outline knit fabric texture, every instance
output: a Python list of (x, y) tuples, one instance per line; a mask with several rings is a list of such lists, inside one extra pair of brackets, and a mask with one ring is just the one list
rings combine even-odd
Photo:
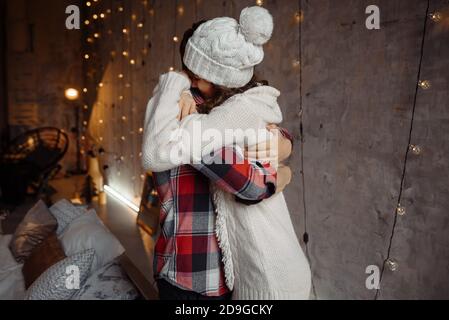
[(256, 6), (243, 9), (239, 22), (229, 17), (221, 17), (210, 20), (200, 25), (186, 45), (186, 51), (183, 59), (186, 66), (198, 76), (214, 84), (232, 88), (242, 87), (250, 81), (254, 73), (254, 67), (262, 62), (264, 57), (263, 45), (270, 39), (273, 31), (273, 18), (267, 10), (261, 7)]

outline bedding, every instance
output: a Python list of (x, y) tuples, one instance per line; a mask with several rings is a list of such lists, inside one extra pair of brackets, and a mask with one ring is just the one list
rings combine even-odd
[(98, 270), (87, 279), (83, 286), (72, 298), (72, 300), (134, 300), (139, 298), (139, 294), (135, 286), (131, 282), (119, 263), (118, 259), (115, 259)]
[(12, 235), (4, 235), (0, 234), (0, 300), (20, 300), (24, 298), (25, 292), (25, 287), (24, 278), (22, 274), (22, 264), (18, 263), (14, 258), (11, 253), (9, 249), (9, 244), (12, 238)]
[[(14, 235), (0, 235), (0, 300), (20, 300), (24, 299), (37, 300), (65, 300), (69, 299), (88, 300), (127, 300), (139, 298), (138, 290), (129, 279), (118, 262), (118, 257), (123, 254), (125, 250), (118, 240), (106, 227), (94, 211), (76, 207), (64, 199), (51, 208), (47, 209), (50, 219), (38, 220), (53, 226), (51, 234), (34, 246), (24, 264), (17, 262), (9, 247)], [(76, 265), (79, 269), (79, 287), (71, 289), (66, 287), (67, 273), (67, 268)], [(27, 281), (30, 286), (26, 291), (24, 272), (27, 276)], [(46, 260), (43, 255), (48, 255), (48, 261), (39, 261), (42, 259)], [(44, 207), (40, 204), (36, 204), (40, 211)], [(62, 224), (57, 227), (53, 222), (55, 221)], [(38, 267), (34, 264), (44, 264)], [(48, 262), (48, 266), (44, 265)]]

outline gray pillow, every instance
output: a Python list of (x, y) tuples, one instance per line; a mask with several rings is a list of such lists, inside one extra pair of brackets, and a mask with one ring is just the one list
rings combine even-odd
[(117, 260), (114, 260), (98, 270), (88, 278), (82, 287), (72, 298), (72, 300), (134, 300), (138, 298), (139, 294), (135, 286), (131, 282)]
[(50, 235), (57, 227), (57, 221), (50, 212), (44, 202), (40, 200), (31, 208), (17, 228), (9, 245), (12, 254), (17, 262), (23, 263), (27, 257), (31, 254), (32, 250)]
[[(94, 249), (89, 249), (66, 258), (47, 269), (31, 286), (27, 291), (25, 296), (25, 300), (69, 300), (82, 286), (88, 277), (91, 266), (95, 253)], [(72, 280), (78, 278), (74, 276), (77, 271), (79, 276), (79, 287), (73, 287), (74, 282)], [(68, 288), (67, 284), (71, 285)]]
[(58, 226), (56, 233), (59, 237), (65, 229), (72, 221), (80, 216), (84, 213), (84, 209), (75, 207), (70, 201), (64, 199), (59, 201), (49, 208), (52, 215), (57, 219)]

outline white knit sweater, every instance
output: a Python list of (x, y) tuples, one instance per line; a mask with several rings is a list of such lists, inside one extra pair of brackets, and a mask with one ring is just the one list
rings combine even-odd
[[(283, 194), (277, 194), (255, 205), (248, 206), (237, 202), (232, 195), (212, 186), (214, 201), (217, 213), (216, 232), (222, 252), (227, 286), (233, 291), (233, 299), (308, 299), (311, 285), (311, 275), (309, 265), (297, 239)], [(187, 148), (189, 141), (173, 141), (173, 136), (182, 129), (192, 134), (194, 121), (200, 121), (202, 130), (214, 129), (223, 134), (226, 129), (254, 129), (265, 128), (268, 123), (281, 123), (282, 115), (276, 100), (280, 93), (274, 88), (266, 86), (257, 87), (228, 99), (223, 105), (216, 107), (207, 115), (194, 114), (179, 122), (176, 118), (179, 112), (178, 101), (182, 92), (189, 89), (189, 80), (174, 71), (161, 76), (159, 84), (155, 89), (146, 111), (143, 145), (143, 164), (145, 169), (157, 172), (171, 169), (183, 164), (190, 163), (194, 158), (221, 147), (218, 142), (202, 142), (199, 148), (175, 162), (168, 156), (175, 145)]]

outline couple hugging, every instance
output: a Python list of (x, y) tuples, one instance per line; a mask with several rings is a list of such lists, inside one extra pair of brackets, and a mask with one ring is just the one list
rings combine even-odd
[[(291, 170), (280, 163), (289, 157), (292, 149), (292, 139), (287, 131), (276, 126), (283, 120), (277, 100), (280, 92), (254, 76), (254, 67), (262, 62), (264, 56), (263, 45), (272, 37), (273, 19), (266, 9), (257, 6), (244, 9), (241, 13), (239, 22), (229, 17), (222, 17), (196, 23), (184, 35), (180, 50), (183, 63), (183, 71), (162, 74), (146, 110), (142, 157), (144, 169), (152, 171), (161, 204), (160, 222), (161, 228), (155, 247), (154, 272), (161, 300), (292, 299), (309, 299), (311, 276), (309, 265), (297, 239), (282, 191), (290, 183)], [(183, 132), (195, 137), (192, 131), (198, 122), (203, 130), (211, 129), (225, 136), (225, 130), (264, 130), (266, 136), (258, 140), (243, 135), (228, 144), (223, 143), (223, 139), (195, 140), (196, 148), (187, 148), (187, 139), (182, 139)], [(174, 149), (186, 151), (182, 157), (172, 157)], [(262, 153), (268, 154), (267, 158), (261, 158)]]

